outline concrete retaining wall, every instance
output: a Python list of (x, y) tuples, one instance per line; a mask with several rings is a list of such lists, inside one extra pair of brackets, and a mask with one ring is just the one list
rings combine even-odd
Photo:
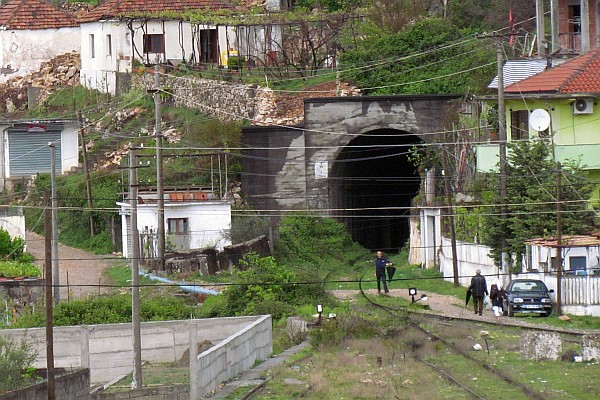
[[(65, 400), (85, 400), (90, 399), (90, 372), (88, 368), (60, 375), (56, 377), (55, 381), (56, 395), (56, 399)], [(44, 400), (48, 399), (47, 382), (45, 381), (38, 384), (34, 385), (15, 391), (0, 395), (0, 400)]]
[[(500, 274), (502, 271), (495, 266), (493, 259), (489, 256), (491, 249), (486, 246), (457, 241), (457, 255), (459, 270), (459, 281), (462, 286), (468, 286), (472, 277), (477, 269), (481, 269), (482, 275), (485, 275), (489, 286), (497, 279), (502, 286), (505, 284), (504, 279)], [(454, 276), (452, 251), (451, 242), (448, 238), (442, 237), (441, 250), (439, 253), (439, 261), (440, 271), (443, 275), (446, 281), (452, 282)]]
[[(272, 325), (271, 316), (267, 315), (260, 318), (240, 331), (228, 337), (217, 345), (195, 356), (193, 350), (190, 356), (191, 369), (190, 374), (190, 400), (196, 400), (214, 390), (219, 384), (232, 378), (251, 368), (257, 360), (264, 360), (272, 354)], [(191, 342), (194, 342), (195, 333), (193, 327), (190, 329)], [(194, 358), (198, 361), (193, 363)]]
[[(131, 325), (130, 323), (118, 324), (94, 325), (87, 326), (57, 327), (54, 334), (55, 367), (71, 368), (90, 367), (90, 380), (92, 384), (103, 384), (119, 378), (131, 372), (133, 363)], [(214, 344), (228, 338), (240, 330), (245, 330), (262, 317), (239, 317), (175, 321), (145, 322), (141, 324), (142, 346), (142, 361), (151, 363), (172, 362), (179, 360), (189, 347), (189, 327), (191, 323), (196, 327), (198, 342), (208, 341)], [(45, 343), (45, 328), (35, 328), (26, 330), (18, 329), (0, 330), (0, 335), (18, 339), (26, 335), (39, 355), (33, 365), (37, 368), (44, 368), (46, 364)]]

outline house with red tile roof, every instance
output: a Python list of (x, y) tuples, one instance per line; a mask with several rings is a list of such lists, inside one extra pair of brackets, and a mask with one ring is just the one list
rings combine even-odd
[(81, 63), (80, 80), (83, 85), (113, 94), (120, 92), (122, 78), (127, 81), (127, 76), (136, 65), (151, 65), (170, 62), (174, 64), (184, 62), (194, 64), (203, 63), (217, 65), (222, 64), (222, 55), (230, 50), (226, 43), (235, 43), (235, 32), (229, 27), (192, 23), (186, 13), (216, 12), (233, 10), (232, 5), (224, 0), (108, 0), (81, 18)]
[[(546, 140), (553, 148), (553, 154), (557, 161), (579, 160), (584, 169), (589, 171), (590, 179), (600, 179), (600, 98), (600, 47), (582, 55), (568, 60), (554, 67), (548, 68), (528, 78), (507, 85), (504, 90), (505, 96), (507, 141), (539, 139)], [(477, 156), (478, 168), (485, 171), (493, 169), (498, 161), (498, 144), (491, 143), (477, 147)]]
[(14, 76), (23, 75), (39, 69), (41, 63), (61, 54), (80, 50), (79, 29), (79, 23), (73, 15), (42, 0), (5, 0), (0, 6), (0, 82)]

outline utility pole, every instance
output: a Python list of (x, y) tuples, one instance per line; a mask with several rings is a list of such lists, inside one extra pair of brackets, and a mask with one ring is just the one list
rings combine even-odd
[(557, 230), (556, 263), (557, 282), (556, 299), (556, 312), (558, 316), (562, 315), (562, 222), (561, 197), (562, 187), (561, 189), (562, 172), (561, 163), (557, 161), (557, 169), (556, 208), (557, 215), (556, 220), (557, 225), (556, 230)]
[(552, 54), (560, 49), (559, 28), (559, 0), (551, 0), (550, 4), (551, 22), (551, 26)]
[(546, 57), (545, 44), (545, 34), (544, 11), (544, 0), (536, 0), (536, 24), (537, 46), (538, 57)]
[(452, 198), (450, 184), (449, 169), (446, 149), (442, 149), (443, 176), (447, 207), (447, 215), (450, 227), (451, 242), (453, 273), (454, 276), (453, 281), (455, 287), (459, 287), (459, 273), (457, 255), (456, 238), (453, 209), (452, 204)]
[(54, 300), (56, 303), (60, 302), (60, 285), (59, 268), (58, 245), (58, 218), (56, 178), (56, 148), (54, 143), (47, 143), (51, 150), (51, 186), (52, 230), (51, 234), (52, 240), (52, 270), (53, 282)]
[(130, 143), (129, 176), (129, 192), (131, 213), (130, 220), (131, 247), (130, 251), (132, 291), (132, 340), (134, 360), (134, 366), (132, 387), (140, 389), (142, 386), (142, 368), (141, 345), (140, 312), (139, 279), (139, 260), (140, 256), (139, 241), (139, 234), (137, 226), (138, 188), (136, 157), (136, 150)]
[[(507, 172), (507, 144), (506, 121), (506, 114), (504, 98), (504, 88), (503, 69), (504, 59), (501, 38), (497, 38), (497, 58), (498, 108), (499, 140), (499, 193), (501, 204), (502, 221), (505, 225), (507, 219), (506, 210), (506, 200), (507, 190), (506, 186)], [(505, 253), (506, 245), (506, 239), (503, 239), (502, 247), (501, 264), (504, 267), (507, 257)]]
[(48, 207), (50, 202), (47, 190), (44, 190), (44, 224), (45, 246), (45, 305), (46, 325), (45, 329), (46, 339), (47, 375), (47, 400), (56, 400), (54, 357), (54, 350), (53, 346), (54, 342), (53, 331), (54, 326), (53, 321), (53, 295), (52, 253), (52, 243), (51, 239), (52, 231), (52, 220), (51, 209)]
[[(88, 161), (86, 144), (85, 139), (85, 135), (83, 123), (83, 119), (81, 111), (78, 111), (78, 113), (80, 140), (82, 144), (82, 151), (85, 174), (86, 184), (86, 189), (87, 203), (88, 209), (92, 209), (93, 205), (92, 194), (91, 181)], [(94, 221), (92, 215), (90, 211), (89, 220), (90, 228), (90, 232), (91, 236), (95, 236)]]
[(157, 215), (158, 262), (157, 269), (160, 271), (164, 270), (165, 262), (165, 232), (164, 209), (164, 196), (163, 173), (163, 161), (162, 146), (163, 142), (161, 116), (161, 103), (159, 66), (157, 63), (154, 70), (154, 80), (155, 126), (156, 152), (157, 199), (157, 205), (158, 217)]

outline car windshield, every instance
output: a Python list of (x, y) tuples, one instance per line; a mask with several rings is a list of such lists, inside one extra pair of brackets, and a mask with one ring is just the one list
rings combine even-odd
[(516, 282), (513, 282), (511, 288), (511, 292), (546, 292), (547, 290), (543, 282), (535, 281), (520, 281)]

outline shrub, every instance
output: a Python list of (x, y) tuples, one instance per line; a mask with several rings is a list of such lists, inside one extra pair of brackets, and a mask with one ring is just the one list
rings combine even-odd
[(37, 355), (34, 351), (30, 343), (24, 338), (18, 342), (8, 337), (0, 336), (0, 378), (0, 393), (17, 389), (27, 384), (31, 379), (31, 371), (33, 363)]
[(37, 266), (33, 264), (29, 263), (24, 263), (16, 261), (0, 261), (0, 277), (12, 278), (19, 277), (41, 277), (41, 272)]
[(333, 219), (309, 216), (288, 216), (283, 218), (278, 230), (279, 239), (276, 245), (276, 255), (290, 263), (300, 263), (327, 264), (326, 260), (343, 258), (342, 249), (346, 250), (351, 248), (355, 245), (343, 224)]
[(337, 346), (347, 339), (352, 338), (368, 338), (373, 337), (381, 333), (376, 325), (360, 316), (354, 313), (345, 313), (337, 316), (335, 319), (325, 320), (320, 328), (312, 331), (310, 337), (311, 343), (315, 348), (332, 347)]

